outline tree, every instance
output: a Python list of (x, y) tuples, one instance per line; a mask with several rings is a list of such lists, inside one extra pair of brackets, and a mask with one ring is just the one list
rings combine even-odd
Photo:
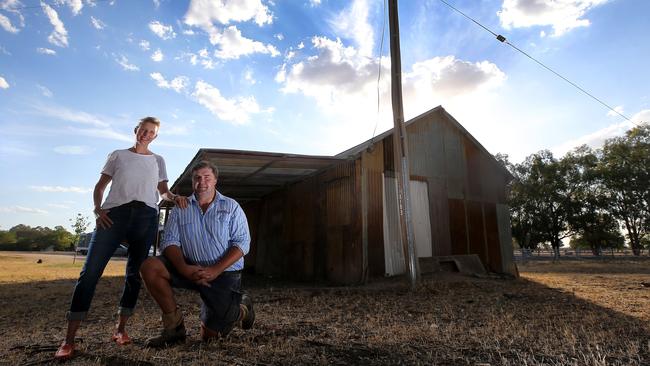
[(80, 238), (81, 234), (85, 233), (90, 224), (89, 218), (86, 216), (84, 216), (79, 212), (76, 217), (72, 219), (70, 219), (71, 225), (75, 234), (74, 239), (71, 244), (71, 249), (74, 250), (74, 245)]
[(634, 255), (639, 255), (642, 247), (641, 240), (650, 233), (650, 125), (646, 124), (627, 131), (625, 136), (613, 138), (606, 141), (602, 151), (602, 155), (598, 167), (600, 178), (605, 190), (611, 214), (623, 223)]
[(574, 232), (569, 224), (576, 211), (575, 191), (579, 188), (577, 181), (568, 178), (573, 174), (573, 165), (568, 161), (558, 161), (549, 150), (543, 150), (526, 158), (524, 162), (515, 166), (515, 175), (516, 179), (513, 184), (509, 203), (513, 209), (513, 236), (525, 247), (534, 248), (538, 245), (545, 242), (550, 243), (556, 258), (561, 254), (559, 250), (563, 239), (571, 236)]

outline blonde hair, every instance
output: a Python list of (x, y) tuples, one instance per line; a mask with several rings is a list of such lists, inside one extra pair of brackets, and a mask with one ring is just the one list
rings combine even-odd
[(155, 125), (159, 130), (161, 124), (160, 120), (155, 117), (149, 116), (141, 119), (140, 120), (138, 124), (134, 129), (134, 133), (137, 133), (137, 130), (145, 123), (151, 123)]

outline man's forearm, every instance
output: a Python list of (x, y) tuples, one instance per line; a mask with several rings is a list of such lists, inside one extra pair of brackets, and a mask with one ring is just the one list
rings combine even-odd
[(222, 258), (209, 268), (218, 275), (222, 273), (240, 259), (244, 256), (242, 250), (235, 246), (228, 249)]
[(162, 254), (167, 258), (176, 269), (179, 273), (183, 274), (186, 266), (187, 268), (187, 264), (185, 261), (183, 254), (181, 250), (177, 245), (171, 245), (164, 249)]

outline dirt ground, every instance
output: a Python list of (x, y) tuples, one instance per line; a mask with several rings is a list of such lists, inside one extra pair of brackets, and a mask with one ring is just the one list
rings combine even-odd
[[(146, 292), (142, 291), (138, 308), (130, 323), (129, 332), (135, 343), (120, 347), (109, 341), (122, 284), (123, 260), (112, 261), (98, 287), (89, 316), (78, 335), (78, 355), (66, 363), (72, 365), (198, 365), (373, 364), (382, 365), (411, 364), (460, 365), (650, 365), (650, 259), (642, 258), (633, 260), (537, 261), (518, 266), (522, 277), (516, 280), (490, 276), (480, 277), (441, 273), (424, 276), (416, 291), (409, 291), (405, 278), (377, 279), (365, 286), (339, 287), (300, 283), (290, 283), (258, 276), (244, 276), (244, 287), (254, 297), (257, 320), (254, 328), (247, 331), (236, 329), (225, 339), (206, 343), (199, 341), (199, 297), (190, 292), (179, 291), (178, 298), (186, 317), (189, 339), (184, 343), (161, 351), (143, 348), (144, 339), (159, 332), (159, 309)], [(63, 255), (21, 254), (3, 252), (0, 259), (0, 365), (37, 365), (53, 363), (53, 355), (65, 332), (64, 316), (82, 260), (72, 265), (72, 257)]]

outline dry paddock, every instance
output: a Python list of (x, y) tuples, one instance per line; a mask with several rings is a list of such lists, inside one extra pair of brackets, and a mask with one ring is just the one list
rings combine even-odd
[[(112, 260), (99, 286), (89, 317), (78, 335), (79, 355), (66, 363), (72, 365), (166, 365), (251, 364), (274, 365), (297, 364), (372, 364), (387, 365), (410, 364), (461, 365), (650, 365), (650, 259), (640, 258), (627, 260), (537, 261), (519, 266), (522, 278), (515, 280), (493, 276), (475, 277), (452, 274), (425, 275), (415, 291), (408, 291), (404, 279), (378, 279), (365, 286), (341, 287), (286, 282), (255, 276), (244, 277), (244, 285), (256, 301), (257, 324), (251, 331), (235, 329), (227, 338), (203, 344), (198, 337), (198, 297), (188, 292), (178, 293), (190, 335), (186, 343), (163, 350), (151, 350), (143, 347), (144, 340), (159, 330), (159, 313), (155, 304), (144, 290), (129, 329), (135, 343), (120, 347), (109, 341), (122, 282), (123, 260)], [(65, 331), (64, 316), (80, 263), (72, 264), (72, 256), (35, 253), (25, 254), (2, 252), (0, 259), (0, 365), (37, 365), (53, 363), (52, 357)]]

